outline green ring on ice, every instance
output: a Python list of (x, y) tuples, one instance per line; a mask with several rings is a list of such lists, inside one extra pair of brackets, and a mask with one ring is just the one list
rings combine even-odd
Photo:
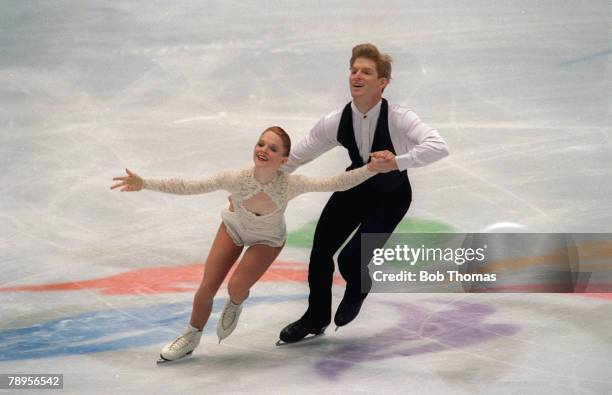
[[(416, 218), (409, 218), (401, 221), (396, 228), (394, 233), (454, 233), (457, 231), (452, 226), (441, 222)], [(312, 246), (313, 239), (317, 221), (312, 221), (298, 229), (289, 233), (287, 240), (286, 245), (293, 247), (310, 249)]]

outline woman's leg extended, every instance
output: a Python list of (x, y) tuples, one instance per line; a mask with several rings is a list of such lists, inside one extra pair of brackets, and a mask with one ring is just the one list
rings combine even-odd
[(221, 224), (211, 247), (209, 254), (206, 261), (204, 273), (202, 281), (194, 297), (193, 308), (190, 322), (192, 326), (202, 330), (209, 317), (212, 309), (213, 299), (218, 290), (230, 269), (240, 255), (243, 249), (243, 246), (237, 246), (228, 234), (224, 223)]
[(261, 244), (257, 244), (249, 247), (243, 256), (237, 268), (230, 279), (228, 285), (228, 291), (231, 301), (235, 304), (240, 304), (248, 297), (250, 288), (254, 285), (265, 272), (282, 250), (283, 246), (275, 247)]

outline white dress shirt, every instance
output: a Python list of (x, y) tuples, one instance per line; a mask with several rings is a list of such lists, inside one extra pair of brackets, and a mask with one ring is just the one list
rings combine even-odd
[[(396, 105), (388, 105), (388, 126), (391, 139), (396, 155), (395, 159), (400, 171), (415, 167), (422, 167), (449, 155), (448, 145), (435, 129), (422, 122), (415, 112), (410, 109)], [(291, 151), (287, 164), (282, 167), (283, 171), (292, 172), (298, 167), (307, 163), (331, 149), (341, 145), (337, 140), (338, 127), (344, 107), (321, 118), (309, 133)], [(351, 102), (355, 140), (364, 163), (368, 160), (379, 116), (382, 101), (379, 101), (374, 107), (364, 114), (359, 111), (355, 105)]]

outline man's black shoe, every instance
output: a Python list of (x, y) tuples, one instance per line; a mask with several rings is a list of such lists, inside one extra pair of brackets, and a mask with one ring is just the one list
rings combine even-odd
[(294, 343), (299, 341), (310, 335), (318, 336), (322, 334), (326, 330), (326, 326), (315, 328), (305, 326), (300, 320), (299, 320), (286, 326), (280, 333), (280, 340), (285, 343)]
[(357, 301), (347, 301), (344, 297), (339, 305), (334, 318), (334, 321), (336, 325), (336, 330), (340, 327), (346, 325), (356, 318), (359, 313), (365, 298), (363, 298)]

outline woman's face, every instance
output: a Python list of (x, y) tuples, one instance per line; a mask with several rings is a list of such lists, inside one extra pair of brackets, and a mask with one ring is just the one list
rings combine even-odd
[(255, 166), (263, 168), (274, 169), (278, 169), (279, 167), (287, 162), (288, 158), (285, 154), (285, 149), (281, 138), (273, 132), (267, 131), (262, 134), (259, 139), (254, 148), (253, 161), (254, 159)]

